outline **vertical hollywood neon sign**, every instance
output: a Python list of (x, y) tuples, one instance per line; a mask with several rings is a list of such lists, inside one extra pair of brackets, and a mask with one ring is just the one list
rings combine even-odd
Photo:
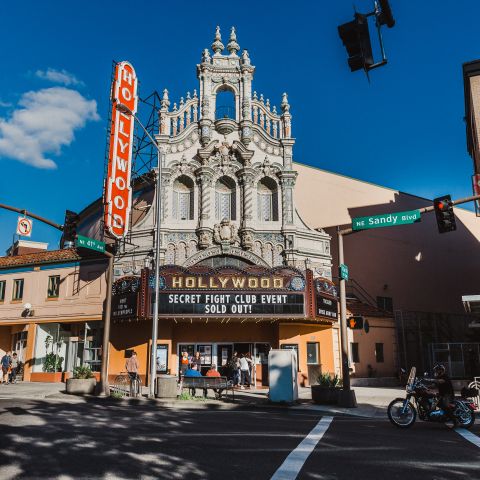
[(137, 109), (137, 78), (133, 66), (127, 61), (116, 63), (114, 80), (112, 86), (112, 117), (108, 163), (108, 173), (105, 185), (104, 201), (105, 209), (104, 221), (106, 230), (112, 235), (118, 239), (124, 238), (128, 230), (128, 221), (131, 208), (131, 189), (130, 185), (132, 154), (133, 148), (134, 120), (133, 115), (127, 115), (117, 110), (116, 105), (121, 104), (127, 106), (134, 115)]

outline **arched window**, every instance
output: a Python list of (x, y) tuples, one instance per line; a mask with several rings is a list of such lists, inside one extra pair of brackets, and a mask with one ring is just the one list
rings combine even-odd
[(257, 196), (257, 202), (258, 220), (262, 222), (271, 221), (278, 221), (278, 190), (276, 182), (272, 178), (265, 177), (258, 183)]
[(177, 220), (194, 220), (194, 187), (192, 179), (184, 175), (176, 179), (173, 186), (173, 209), (172, 207), (173, 214), (173, 218)]
[(225, 118), (236, 119), (236, 105), (235, 94), (231, 90), (227, 88), (222, 86), (217, 91), (216, 95), (215, 118), (216, 120)]
[(236, 220), (236, 188), (235, 183), (230, 177), (222, 177), (216, 182), (215, 191), (215, 215), (217, 220), (221, 220), (225, 218), (229, 220)]

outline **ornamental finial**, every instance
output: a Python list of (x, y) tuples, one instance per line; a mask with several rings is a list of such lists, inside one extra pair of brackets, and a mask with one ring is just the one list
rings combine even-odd
[(227, 44), (227, 48), (230, 53), (231, 56), (237, 56), (237, 53), (240, 49), (240, 47), (236, 40), (237, 40), (236, 36), (235, 27), (232, 26), (230, 36), (229, 43)]
[(212, 50), (214, 51), (215, 55), (220, 55), (223, 50), (224, 50), (224, 46), (221, 40), (221, 35), (219, 26), (216, 27), (215, 39), (211, 46)]
[(288, 97), (287, 93), (283, 93), (282, 98), (281, 107), (283, 112), (287, 112), (290, 110), (290, 106), (288, 101)]

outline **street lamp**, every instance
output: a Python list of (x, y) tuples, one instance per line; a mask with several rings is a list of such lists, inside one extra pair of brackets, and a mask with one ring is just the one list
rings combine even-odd
[(160, 228), (161, 216), (160, 212), (161, 206), (161, 184), (163, 157), (164, 153), (158, 144), (135, 114), (124, 104), (116, 103), (116, 109), (126, 115), (132, 116), (142, 129), (150, 140), (155, 146), (158, 152), (158, 162), (156, 192), (156, 199), (155, 222), (156, 228), (154, 261), (155, 263), (155, 296), (152, 329), (151, 360), (150, 358), (150, 373), (149, 398), (154, 398), (155, 392), (156, 364), (156, 348), (158, 333), (159, 288), (160, 248)]

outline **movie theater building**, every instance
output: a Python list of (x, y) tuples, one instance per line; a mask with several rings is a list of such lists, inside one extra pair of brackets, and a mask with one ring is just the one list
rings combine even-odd
[[(339, 371), (336, 291), (331, 279), (330, 236), (307, 225), (299, 216), (293, 199), (297, 175), (293, 165), (292, 119), (287, 94), (283, 94), (279, 108), (253, 89), (254, 67), (246, 50), (241, 51), (233, 28), (225, 50), (218, 27), (211, 50), (205, 49), (197, 68), (198, 88), (173, 104), (165, 89), (161, 105), (157, 140), (163, 151), (162, 161), (161, 222), (158, 234), (161, 248), (160, 261), (159, 335), (157, 348), (159, 372), (178, 373), (180, 352), (200, 352), (205, 370), (212, 364), (225, 365), (234, 351), (251, 354), (256, 364), (255, 373), (258, 384), (266, 384), (267, 359), (270, 348), (292, 348), (298, 351), (298, 369), (302, 384), (315, 379), (318, 373)], [(152, 176), (146, 175), (135, 180), (130, 230), (116, 257), (109, 373), (111, 378), (124, 369), (125, 359), (134, 349), (139, 357), (142, 376), (148, 372), (154, 279), (152, 273), (156, 231), (155, 218), (156, 190)], [(98, 232), (103, 206), (99, 200), (82, 211), (81, 232), (93, 237)]]

